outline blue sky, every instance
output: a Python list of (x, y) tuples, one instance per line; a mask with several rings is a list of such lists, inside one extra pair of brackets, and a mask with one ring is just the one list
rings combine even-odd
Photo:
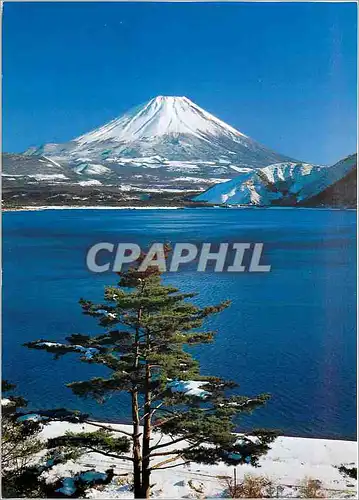
[(96, 127), (157, 95), (185, 95), (207, 110), (254, 139), (275, 150), (301, 160), (316, 163), (332, 163), (356, 150), (356, 3), (349, 3), (197, 4), (187, 3), (5, 3), (3, 19), (3, 151), (24, 151), (28, 146), (51, 142), (64, 142)]

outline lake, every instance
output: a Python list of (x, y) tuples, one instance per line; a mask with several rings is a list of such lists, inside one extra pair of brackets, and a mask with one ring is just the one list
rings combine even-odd
[(8, 212), (3, 215), (3, 377), (18, 385), (18, 392), (30, 400), (30, 408), (65, 407), (89, 412), (96, 419), (127, 422), (130, 415), (127, 396), (114, 397), (103, 405), (76, 398), (64, 383), (104, 374), (102, 367), (76, 362), (76, 354), (66, 355), (55, 362), (50, 354), (21, 347), (24, 342), (41, 338), (62, 340), (70, 333), (96, 334), (101, 331), (94, 318), (83, 316), (78, 301), (80, 297), (100, 302), (104, 285), (117, 283), (114, 273), (94, 274), (87, 270), (85, 263), (86, 252), (90, 246), (101, 241), (137, 243), (144, 246), (154, 242), (211, 242), (264, 242), (264, 260), (272, 266), (270, 273), (198, 273), (193, 266), (184, 266), (180, 272), (167, 274), (164, 279), (186, 291), (197, 291), (199, 305), (214, 304), (225, 299), (232, 299), (231, 307), (207, 322), (209, 328), (219, 330), (215, 343), (192, 349), (200, 361), (203, 373), (229, 378), (239, 383), (242, 394), (253, 395), (263, 392), (271, 393), (272, 398), (267, 405), (239, 422), (238, 429), (248, 429), (253, 426), (279, 429), (284, 435), (355, 439), (356, 433), (356, 215), (355, 211), (315, 209), (221, 209), (200, 208), (179, 210), (53, 210), (22, 212)]

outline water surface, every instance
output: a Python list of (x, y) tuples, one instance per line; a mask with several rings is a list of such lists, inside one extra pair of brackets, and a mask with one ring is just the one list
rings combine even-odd
[(253, 426), (276, 428), (289, 435), (355, 439), (356, 429), (356, 336), (355, 261), (356, 214), (352, 211), (304, 209), (186, 209), (182, 210), (56, 210), (5, 213), (3, 219), (3, 376), (18, 384), (19, 392), (29, 399), (32, 407), (66, 407), (90, 412), (97, 419), (128, 421), (129, 411), (127, 396), (114, 397), (103, 405), (76, 398), (64, 383), (106, 373), (103, 368), (76, 362), (76, 354), (67, 355), (55, 362), (49, 353), (25, 349), (21, 343), (39, 338), (62, 340), (70, 333), (96, 334), (101, 330), (94, 319), (82, 315), (78, 302), (79, 297), (100, 301), (105, 284), (115, 284), (116, 276), (110, 273), (94, 275), (85, 268), (85, 257), (88, 247), (100, 241), (133, 242), (145, 245), (155, 241), (173, 242), (264, 242), (265, 262), (272, 265), (271, 273), (197, 273), (191, 266), (164, 278), (186, 291), (198, 291), (197, 302), (203, 305), (232, 299), (231, 307), (208, 322), (208, 327), (219, 330), (214, 344), (197, 348), (193, 351), (201, 363), (203, 373), (237, 380), (243, 394), (272, 393), (272, 399), (265, 407), (239, 423), (241, 429)]

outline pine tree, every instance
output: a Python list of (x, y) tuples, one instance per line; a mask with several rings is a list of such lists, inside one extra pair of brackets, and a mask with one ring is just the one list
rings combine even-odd
[[(132, 462), (135, 498), (149, 498), (151, 490), (151, 472), (177, 466), (187, 462), (214, 464), (221, 460), (232, 465), (247, 463), (257, 466), (259, 456), (268, 451), (270, 443), (275, 439), (275, 432), (260, 430), (248, 434), (235, 435), (234, 417), (262, 406), (270, 397), (266, 394), (250, 397), (231, 394), (237, 385), (214, 376), (201, 376), (199, 364), (188, 351), (188, 347), (214, 342), (215, 332), (201, 329), (206, 318), (222, 311), (230, 305), (229, 301), (213, 306), (201, 308), (190, 301), (197, 294), (180, 292), (177, 288), (162, 283), (159, 266), (153, 265), (142, 271), (141, 265), (146, 257), (142, 255), (134, 266), (121, 273), (118, 285), (105, 287), (104, 302), (99, 304), (83, 299), (79, 300), (85, 315), (96, 317), (106, 333), (95, 336), (74, 334), (66, 338), (67, 343), (59, 343), (42, 339), (25, 344), (30, 348), (43, 349), (58, 356), (71, 352), (79, 352), (83, 362), (105, 365), (111, 374), (106, 378), (99, 377), (67, 384), (75, 394), (83, 398), (91, 397), (102, 403), (110, 396), (121, 391), (128, 393), (131, 398), (132, 432), (118, 431), (124, 435), (115, 439), (112, 428), (97, 423), (103, 433), (73, 433), (54, 440), (53, 445), (65, 445), (95, 451)], [(163, 435), (169, 436), (170, 440), (162, 440)]]

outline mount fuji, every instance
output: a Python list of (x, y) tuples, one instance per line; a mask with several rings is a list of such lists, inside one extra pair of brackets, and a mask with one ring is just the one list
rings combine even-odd
[(222, 158), (241, 166), (250, 168), (263, 166), (281, 161), (289, 161), (288, 157), (271, 151), (224, 122), (207, 112), (185, 97), (158, 96), (145, 104), (132, 109), (125, 114), (94, 130), (78, 137), (65, 144), (46, 144), (38, 148), (32, 148), (28, 153), (70, 157), (87, 156), (99, 158), (112, 156), (136, 159), (151, 156), (162, 156), (169, 160), (176, 161), (186, 160), (217, 161)]
[(45, 144), (39, 147), (31, 148), (24, 153), (28, 156), (44, 156), (69, 167), (72, 172), (81, 177), (95, 178), (106, 184), (129, 184), (139, 187), (156, 187), (169, 190), (174, 187), (183, 190), (204, 189), (211, 185), (234, 177), (248, 169), (259, 168), (275, 163), (294, 160), (268, 149), (201, 108), (186, 97), (159, 96), (98, 128), (62, 144)]

